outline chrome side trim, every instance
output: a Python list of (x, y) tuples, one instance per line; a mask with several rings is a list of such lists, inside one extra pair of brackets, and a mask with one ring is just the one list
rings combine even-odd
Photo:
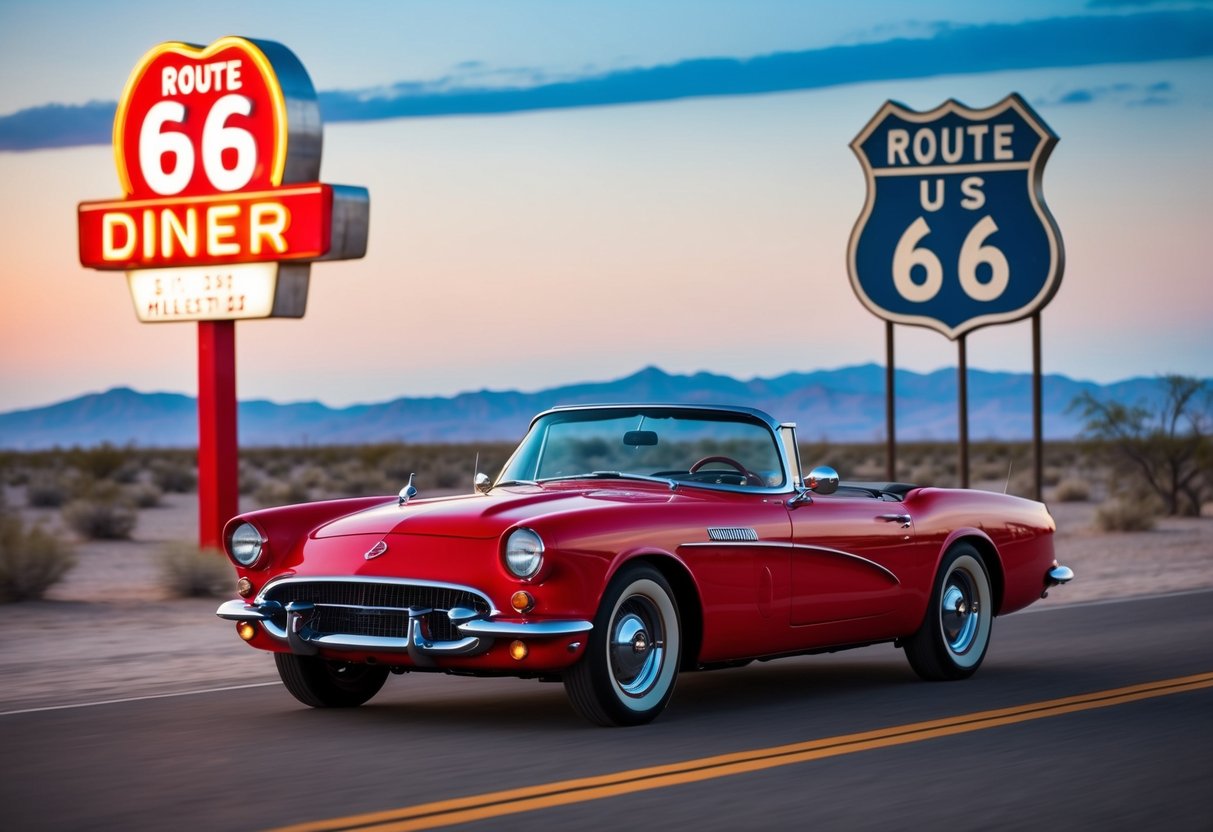
[(554, 620), (527, 622), (494, 621), (480, 619), (457, 625), (461, 633), (473, 636), (528, 638), (556, 637), (584, 633), (592, 630), (592, 622), (583, 620)]
[(828, 547), (788, 542), (768, 541), (713, 541), (709, 542), (694, 542), (680, 544), (678, 548), (701, 548), (726, 546), (731, 547), (743, 547), (776, 548), (816, 552), (840, 557), (859, 562), (879, 572), (895, 584), (899, 585), (900, 581), (894, 573), (882, 565), (862, 556)]

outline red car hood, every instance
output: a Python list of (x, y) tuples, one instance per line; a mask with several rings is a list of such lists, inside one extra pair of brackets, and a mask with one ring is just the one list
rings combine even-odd
[(668, 490), (660, 493), (642, 489), (606, 488), (540, 491), (534, 487), (516, 490), (499, 489), (490, 495), (469, 495), (413, 501), (404, 506), (388, 504), (341, 517), (317, 528), (312, 535), (318, 538), (367, 534), (380, 535), (392, 533), (485, 539), (496, 537), (513, 525), (527, 523), (538, 517), (570, 511), (584, 511), (604, 508), (618, 503), (667, 502), (671, 499)]

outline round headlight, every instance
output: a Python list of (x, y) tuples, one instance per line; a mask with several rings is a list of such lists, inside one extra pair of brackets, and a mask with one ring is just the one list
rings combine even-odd
[(505, 549), (505, 562), (509, 571), (517, 577), (525, 579), (533, 577), (539, 570), (542, 564), (544, 545), (538, 534), (530, 529), (520, 528), (513, 531), (507, 539)]
[(243, 566), (250, 566), (258, 560), (263, 550), (264, 541), (261, 534), (256, 527), (248, 523), (243, 523), (236, 528), (231, 535), (229, 547), (232, 557)]

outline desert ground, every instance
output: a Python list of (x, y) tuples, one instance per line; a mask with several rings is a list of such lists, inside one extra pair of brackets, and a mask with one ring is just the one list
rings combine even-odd
[[(225, 598), (172, 598), (164, 585), (159, 564), (164, 543), (197, 540), (197, 496), (192, 494), (167, 494), (159, 507), (141, 510), (131, 541), (79, 541), (75, 568), (41, 600), (0, 605), (0, 679), (0, 713), (278, 681), (271, 657), (241, 643), (232, 623), (217, 619), (213, 612)], [(1213, 588), (1213, 516), (1190, 518), (1161, 518), (1153, 531), (1108, 533), (1095, 530), (1093, 521), (1097, 506), (1090, 502), (1049, 504), (1058, 526), (1056, 549), (1059, 560), (1075, 570), (1076, 578), (1021, 614), (1061, 605)], [(58, 510), (27, 508), (21, 490), (10, 487), (5, 500), (29, 521), (43, 520), (49, 528), (63, 528)], [(991, 656), (997, 652), (996, 635)]]

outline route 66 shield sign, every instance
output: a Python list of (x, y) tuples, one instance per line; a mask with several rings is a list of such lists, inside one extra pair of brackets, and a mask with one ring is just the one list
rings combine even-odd
[(1040, 192), (1043, 167), (1058, 138), (1019, 95), (1012, 94), (988, 109), (973, 110), (952, 99), (929, 112), (918, 112), (889, 100), (850, 144), (864, 170), (868, 188), (866, 204), (852, 232), (848, 249), (848, 267), (852, 285), (861, 302), (874, 314), (891, 322), (930, 327), (953, 339), (979, 327), (1023, 319), (1045, 306), (1058, 289), (1065, 263), (1061, 236)]

